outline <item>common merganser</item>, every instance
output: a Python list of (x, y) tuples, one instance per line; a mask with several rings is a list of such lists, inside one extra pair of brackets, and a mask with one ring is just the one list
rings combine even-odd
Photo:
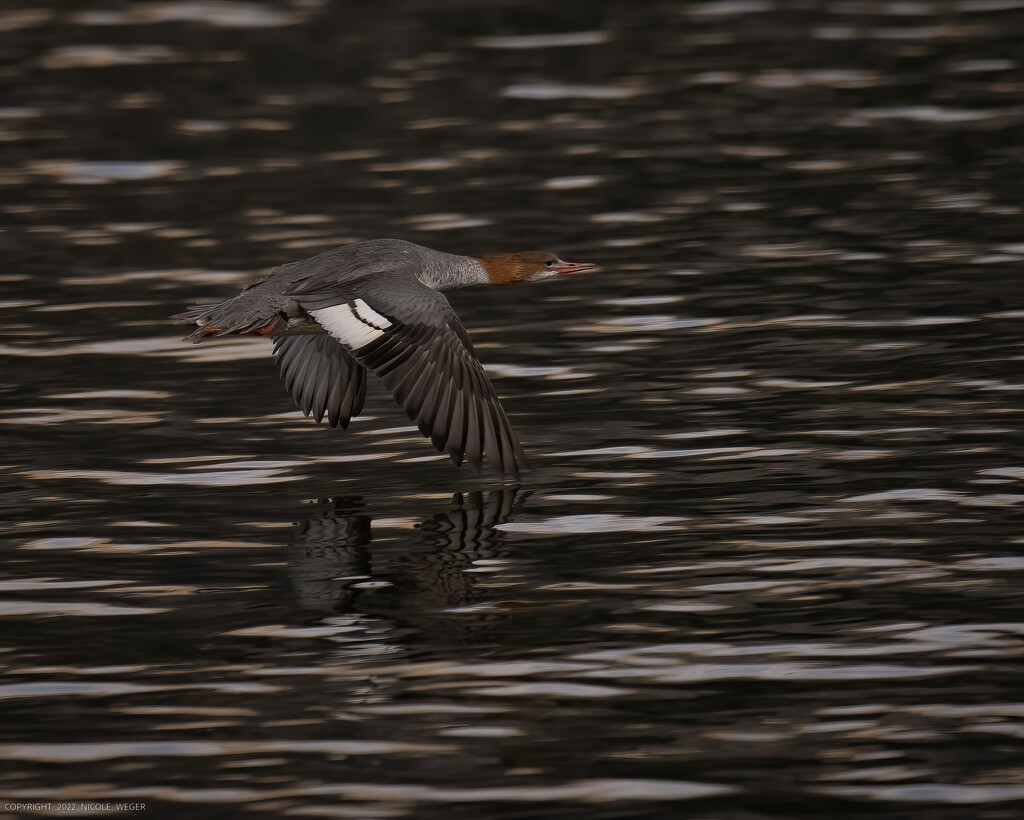
[(196, 343), (226, 335), (270, 335), (274, 342), (274, 355), (286, 386), (303, 413), (319, 422), (326, 416), (331, 426), (344, 428), (363, 410), (367, 369), (378, 375), (420, 430), (440, 452), (448, 452), (457, 466), (465, 460), (479, 473), (485, 459), (498, 476), (518, 478), (520, 466), (527, 466), (525, 455), (464, 328), (441, 291), (476, 284), (501, 285), (593, 270), (592, 263), (565, 262), (553, 254), (539, 251), (473, 256), (451, 255), (401, 240), (379, 239), (352, 244), (273, 269), (269, 275), (224, 303), (195, 306), (171, 318), (196, 327), (184, 340)]

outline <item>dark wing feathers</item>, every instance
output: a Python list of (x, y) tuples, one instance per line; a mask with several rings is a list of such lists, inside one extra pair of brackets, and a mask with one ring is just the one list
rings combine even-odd
[(517, 477), (527, 460), (489, 379), (475, 356), (467, 334), (445, 297), (409, 275), (377, 276), (360, 281), (357, 289), (339, 288), (332, 293), (322, 290), (292, 295), (307, 310), (322, 310), (344, 304), (353, 305), (360, 301), (391, 324), (350, 354), (359, 364), (378, 375), (417, 426), (439, 451), (448, 453), (457, 465), (465, 461), (478, 472), (485, 462), (499, 475)]
[(366, 371), (351, 356), (344, 347), (327, 334), (280, 335), (274, 339), (274, 354), (279, 366), (282, 379), (299, 407), (307, 417), (311, 415), (319, 423), (326, 414), (331, 426), (346, 428), (352, 418), (361, 412), (366, 391)]
[(495, 393), (480, 364), (463, 345), (458, 333), (448, 326), (434, 330), (425, 339), (424, 328), (396, 323), (379, 339), (353, 353), (358, 361), (379, 376), (421, 431), (439, 451), (448, 453), (457, 465), (465, 461), (478, 473), (485, 459), (498, 475), (518, 477), (520, 465), (526, 466), (526, 459)]

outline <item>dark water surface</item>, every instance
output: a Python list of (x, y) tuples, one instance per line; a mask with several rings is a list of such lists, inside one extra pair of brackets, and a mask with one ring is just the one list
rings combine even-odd
[[(783, 3), (760, 0), (702, 2), (119, 2), (57, 5), (29, 2), (0, 9), (0, 247), (4, 561), (0, 592), (0, 804), (66, 801), (145, 802), (148, 816), (403, 818), (927, 818), (996, 820), (1024, 815), (1024, 435), (1022, 160), (1024, 156), (1024, 3), (1015, 0)], [(279, 383), (264, 339), (186, 346), (165, 317), (192, 302), (226, 298), (269, 266), (381, 235), (457, 252), (543, 248), (601, 264), (602, 273), (537, 285), (451, 294), (537, 468), (514, 490), (456, 469), (428, 446), (379, 388), (347, 434), (304, 421)]]

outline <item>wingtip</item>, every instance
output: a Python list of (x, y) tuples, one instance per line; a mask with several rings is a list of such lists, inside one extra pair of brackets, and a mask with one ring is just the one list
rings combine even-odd
[(522, 483), (523, 472), (528, 471), (530, 465), (524, 461), (523, 463), (514, 463), (512, 470), (504, 478), (509, 479), (516, 484)]
[[(503, 464), (496, 467), (492, 465), (491, 474), (498, 478), (503, 485), (517, 485), (522, 482), (523, 472), (530, 470), (530, 465), (523, 459), (506, 464)], [(477, 470), (477, 474), (481, 474), (483, 465), (481, 465), (481, 469)]]

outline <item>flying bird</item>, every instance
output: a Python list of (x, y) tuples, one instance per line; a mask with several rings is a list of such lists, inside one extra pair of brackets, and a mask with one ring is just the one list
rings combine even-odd
[(567, 262), (543, 250), (461, 257), (400, 240), (379, 239), (343, 246), (302, 261), (282, 265), (235, 297), (221, 303), (195, 306), (171, 318), (195, 328), (184, 338), (195, 343), (227, 335), (270, 335), (283, 382), (305, 415), (343, 429), (363, 410), (368, 370), (378, 376), (421, 431), (439, 451), (449, 453), (456, 466), (465, 461), (479, 474), (485, 461), (498, 476), (518, 478), (520, 467), (528, 466), (525, 455), (465, 329), (441, 291), (477, 284), (502, 285), (594, 270), (591, 263)]

